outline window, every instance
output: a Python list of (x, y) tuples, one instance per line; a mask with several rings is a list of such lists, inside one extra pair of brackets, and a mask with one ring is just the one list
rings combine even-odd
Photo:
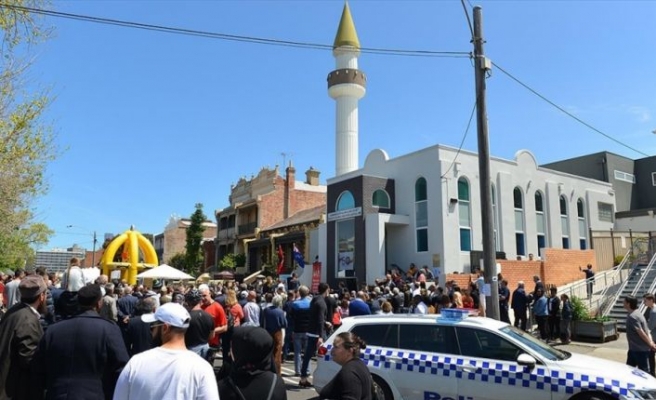
[(336, 226), (336, 243), (338, 251), (337, 256), (337, 276), (354, 276), (355, 248), (355, 220), (352, 218), (348, 219), (337, 221)]
[(579, 239), (579, 246), (581, 250), (587, 249), (587, 236), (588, 232), (587, 225), (585, 217), (585, 206), (582, 199), (580, 197), (577, 201), (577, 215), (578, 219)]
[(233, 213), (233, 215), (230, 215), (228, 219), (228, 228), (234, 228), (236, 223), (236, 217)]
[(515, 226), (516, 250), (517, 255), (526, 255), (524, 226), (524, 221), (523, 198), (521, 190), (519, 187), (515, 187), (513, 193), (514, 204)]
[(470, 195), (470, 189), (469, 182), (464, 178), (460, 178), (458, 181), (458, 205), (459, 215), (460, 237), (460, 251), (471, 251), (471, 218)]
[(543, 196), (540, 191), (536, 191), (534, 196), (535, 200), (536, 223), (537, 241), (537, 247), (539, 251), (547, 246), (546, 237), (546, 219), (544, 203)]
[(350, 191), (343, 191), (338, 198), (336, 207), (336, 211), (343, 210), (345, 210), (355, 208), (355, 201), (353, 195)]
[(567, 200), (565, 196), (561, 194), (560, 199), (560, 214), (561, 224), (562, 246), (563, 249), (570, 249), (569, 234), (569, 223), (567, 209)]
[(415, 182), (415, 216), (416, 238), (416, 252), (424, 252), (428, 251), (428, 214), (427, 191), (427, 183), (425, 178), (421, 177)]
[(498, 231), (498, 219), (496, 199), (496, 189), (493, 183), (491, 186), (491, 200), (492, 204), (493, 222), (494, 237), (495, 245), (495, 250), (500, 252), (500, 245)]
[(651, 177), (652, 175), (652, 185), (655, 186), (656, 186), (656, 172), (652, 172)]
[(390, 198), (388, 194), (385, 190), (379, 189), (373, 193), (372, 200), (372, 205), (376, 207), (385, 208), (389, 208), (390, 206)]
[(353, 328), (352, 332), (362, 339), (368, 345), (393, 348), (399, 348), (398, 341), (398, 325), (394, 324), (386, 325), (377, 324), (375, 325), (359, 325)]
[(627, 182), (634, 184), (635, 184), (635, 176), (632, 174), (616, 170), (614, 170), (614, 176), (616, 180)]
[(418, 325), (400, 324), (399, 341), (399, 347), (404, 350), (441, 353), (458, 355), (458, 346), (455, 337), (454, 327), (450, 326), (444, 326), (417, 324)]
[(598, 202), (598, 217), (600, 221), (609, 222), (613, 222), (614, 218), (614, 216), (613, 205), (611, 204), (606, 203)]
[(456, 330), (462, 356), (464, 356), (497, 360), (503, 361), (516, 362), (517, 358), (523, 351), (510, 342), (495, 333), (479, 329), (457, 327)]

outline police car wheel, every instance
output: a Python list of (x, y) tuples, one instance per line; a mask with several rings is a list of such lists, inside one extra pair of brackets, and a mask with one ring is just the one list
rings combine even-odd
[(373, 381), (381, 388), (384, 394), (384, 400), (394, 400), (394, 398), (391, 390), (389, 386), (385, 381), (384, 379), (377, 375), (373, 374), (372, 375)]
[(612, 397), (602, 393), (582, 393), (577, 396), (573, 397), (572, 400), (610, 400), (614, 398)]

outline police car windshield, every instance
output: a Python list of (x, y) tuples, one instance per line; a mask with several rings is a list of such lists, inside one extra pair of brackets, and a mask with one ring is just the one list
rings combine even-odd
[(537, 353), (542, 357), (552, 361), (565, 360), (571, 356), (567, 353), (554, 348), (534, 337), (531, 334), (511, 326), (507, 326), (500, 329), (500, 331), (516, 341), (522, 344), (526, 347)]

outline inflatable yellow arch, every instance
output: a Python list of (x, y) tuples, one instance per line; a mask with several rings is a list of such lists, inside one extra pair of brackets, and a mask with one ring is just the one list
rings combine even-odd
[[(101, 263), (103, 274), (110, 276), (111, 271), (117, 269), (121, 269), (121, 279), (125, 279), (131, 286), (137, 283), (137, 275), (141, 270), (158, 266), (158, 259), (154, 248), (150, 241), (139, 232), (132, 227), (112, 240), (102, 256)], [(120, 262), (114, 261), (117, 251), (123, 244), (123, 249)], [(144, 260), (140, 262), (140, 249)]]

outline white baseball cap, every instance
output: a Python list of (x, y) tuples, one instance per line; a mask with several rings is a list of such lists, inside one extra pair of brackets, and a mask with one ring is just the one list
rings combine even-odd
[(150, 323), (158, 321), (179, 328), (188, 328), (190, 321), (190, 315), (186, 309), (180, 304), (172, 302), (168, 302), (160, 307), (153, 313), (145, 314), (141, 316), (142, 321), (146, 323)]

